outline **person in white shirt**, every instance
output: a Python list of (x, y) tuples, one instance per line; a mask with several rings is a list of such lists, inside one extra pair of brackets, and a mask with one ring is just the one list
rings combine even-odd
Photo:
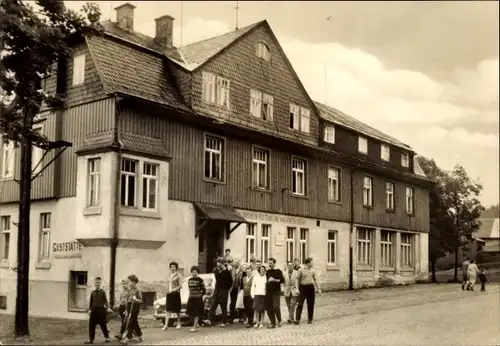
[(256, 321), (255, 328), (263, 328), (263, 320), (265, 312), (265, 307), (266, 285), (267, 281), (266, 272), (266, 268), (263, 266), (259, 266), (259, 275), (253, 277), (253, 279), (250, 293), (253, 300), (253, 307)]

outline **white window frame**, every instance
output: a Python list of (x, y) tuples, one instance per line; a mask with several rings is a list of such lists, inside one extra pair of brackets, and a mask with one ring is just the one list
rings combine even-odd
[(296, 228), (294, 227), (287, 227), (286, 242), (286, 256), (287, 262), (292, 262), (294, 261), (295, 251), (295, 246)]
[(10, 215), (2, 215), (1, 218), (1, 225), (0, 223), (1, 231), (1, 235), (2, 239), (1, 244), (2, 248), (0, 250), (0, 261), (4, 260), (5, 261), (9, 261), (11, 236), (12, 235), (10, 225), (11, 227), (11, 219)]
[(339, 168), (330, 166), (328, 168), (328, 200), (331, 201), (336, 202), (340, 202), (341, 200), (341, 196), (340, 189), (341, 185), (340, 183), (341, 171)]
[(386, 210), (389, 211), (394, 211), (395, 209), (395, 183), (391, 182), (385, 182), (385, 188), (386, 206)]
[(372, 207), (373, 205), (373, 179), (372, 177), (364, 176), (363, 179), (363, 206), (368, 207)]
[(367, 154), (368, 152), (368, 140), (366, 137), (362, 136), (358, 136), (358, 152), (363, 154)]
[(405, 191), (406, 211), (407, 215), (414, 215), (414, 190), (412, 187), (406, 186)]
[(401, 166), (404, 167), (408, 168), (409, 166), (409, 154), (407, 153), (402, 153), (401, 156)]
[(267, 121), (273, 121), (274, 97), (268, 94), (262, 93), (262, 97), (261, 110), (260, 118)]
[(310, 110), (306, 108), (302, 107), (300, 109), (300, 131), (306, 133), (310, 133)]
[(2, 172), (1, 179), (13, 179), (14, 175), (15, 163), (16, 150), (15, 149), (14, 143), (11, 139), (8, 143), (3, 142), (2, 154)]
[[(88, 272), (84, 271), (70, 271), (70, 283), (69, 281), (70, 288), (68, 298), (68, 310), (73, 311), (83, 311), (87, 310), (87, 297), (86, 293), (88, 280)], [(79, 307), (77, 301), (78, 291), (82, 292), (80, 295), (84, 299)], [(85, 284), (78, 284), (78, 277), (82, 275), (85, 279)]]
[(260, 118), (261, 117), (262, 97), (262, 93), (259, 91), (254, 89), (250, 89), (250, 115), (256, 118)]
[(389, 162), (390, 160), (390, 146), (386, 144), (381, 144), (381, 160)]
[(335, 126), (333, 125), (325, 125), (324, 128), (324, 141), (331, 144), (335, 144)]
[(329, 230), (327, 236), (327, 264), (330, 265), (336, 265), (337, 263), (337, 244), (338, 232), (334, 230)]
[(230, 107), (230, 82), (228, 79), (218, 76), (217, 75), (216, 82), (216, 91), (217, 105), (229, 109)]
[[(141, 185), (142, 187), (142, 209), (149, 210), (153, 211), (158, 210), (158, 203), (159, 181), (159, 172), (160, 166), (156, 163), (147, 161), (143, 161), (141, 165), (142, 167)], [(153, 186), (154, 194), (153, 205), (151, 205), (151, 201), (149, 197), (152, 189), (151, 186), (154, 181), (154, 188)], [(146, 200), (144, 199), (146, 196)]]
[(309, 248), (309, 229), (305, 228), (300, 228), (299, 231), (299, 243), (298, 250), (299, 259), (301, 264), (304, 264), (305, 260), (308, 256)]
[[(292, 194), (303, 196), (305, 196), (306, 192), (306, 174), (307, 164), (306, 160), (296, 157), (292, 157)], [(297, 183), (298, 178), (301, 174), (302, 176), (300, 187)], [(293, 184), (295, 178), (295, 186)]]
[[(140, 182), (139, 177), (139, 173), (140, 161), (134, 158), (122, 157), (121, 165), (120, 184), (120, 203), (121, 207), (136, 208), (138, 204), (137, 202), (138, 196), (138, 186)], [(129, 200), (130, 182), (132, 178), (134, 182), (134, 192), (132, 200)], [(128, 162), (134, 165), (133, 172), (126, 169), (126, 163)], [(125, 185), (125, 191), (122, 190), (122, 186), (121, 182), (124, 176), (126, 180)]]
[(72, 84), (73, 86), (80, 85), (84, 84), (85, 80), (85, 67), (86, 63), (85, 62), (86, 60), (85, 53), (77, 55), (73, 58), (73, 71)]
[(294, 104), (290, 104), (290, 112), (289, 110), (290, 122), (289, 120), (290, 129), (299, 131), (300, 129), (300, 107)]
[[(254, 188), (258, 189), (267, 190), (270, 188), (269, 181), (269, 172), (270, 164), (269, 166), (270, 158), (270, 151), (259, 147), (253, 147), (252, 154), (252, 179)], [(262, 177), (260, 173), (262, 167), (264, 171), (263, 183), (262, 181)]]
[[(94, 207), (100, 205), (100, 191), (101, 173), (102, 161), (100, 157), (92, 157), (87, 160), (87, 207)], [(92, 193), (94, 190), (94, 194)]]
[(39, 222), (40, 222), (39, 227), (39, 236), (38, 259), (39, 262), (46, 261), (50, 260), (51, 248), (51, 224), (52, 220), (51, 219), (52, 213), (40, 213)]
[(400, 233), (400, 243), (401, 251), (400, 264), (402, 268), (409, 268), (413, 267), (414, 263), (413, 247), (414, 243), (414, 234), (408, 233)]
[(256, 51), (256, 56), (266, 61), (270, 61), (271, 57), (271, 54), (270, 49), (268, 45), (262, 42), (260, 42), (257, 44)]
[(381, 250), (381, 258), (380, 263), (381, 267), (386, 268), (394, 268), (395, 253), (394, 248), (396, 232), (389, 231), (385, 230), (380, 230), (381, 236), (380, 244)]
[(202, 74), (202, 98), (204, 102), (214, 104), (216, 103), (216, 79), (217, 81), (216, 75), (208, 72), (203, 71)]
[[(34, 145), (32, 147), (32, 175), (36, 175), (38, 173), (43, 169), (44, 165), (42, 161), (43, 156), (44, 154), (44, 150)], [(38, 132), (43, 135), (44, 129), (43, 125), (39, 124), (36, 125), (32, 127), (33, 131)]]
[[(256, 258), (256, 245), (257, 247), (256, 238), (256, 232), (257, 224), (255, 223), (249, 223), (247, 224), (246, 235), (246, 247), (245, 252), (246, 258), (246, 262), (249, 263), (252, 258)], [(251, 250), (251, 244), (253, 244), (253, 252), (249, 251)]]
[(261, 226), (260, 241), (261, 260), (263, 264), (264, 263), (268, 261), (268, 260), (271, 256), (271, 241), (270, 243), (271, 235), (271, 225), (267, 224), (262, 224)]
[(357, 250), (356, 263), (361, 266), (373, 266), (373, 246), (372, 242), (373, 236), (373, 230), (364, 228), (358, 228), (356, 234), (357, 246)]
[[(203, 169), (204, 179), (210, 181), (220, 182), (224, 182), (225, 172), (224, 173), (225, 161), (225, 140), (220, 137), (208, 134), (206, 134), (204, 138), (204, 164)], [(215, 175), (213, 174), (214, 166), (216, 161), (217, 155), (219, 159), (219, 166), (218, 170)], [(207, 176), (207, 164), (209, 167), (209, 176)], [(207, 162), (207, 152), (209, 156)], [(207, 144), (213, 144), (216, 146), (209, 145)]]

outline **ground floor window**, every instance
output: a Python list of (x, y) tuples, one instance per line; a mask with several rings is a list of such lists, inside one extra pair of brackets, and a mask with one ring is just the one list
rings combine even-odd
[(304, 264), (305, 260), (308, 256), (308, 231), (310, 230), (303, 228), (300, 229), (299, 250), (299, 258), (301, 263)]
[(7, 296), (3, 295), (1, 296), (0, 297), (0, 310), (7, 310)]
[(336, 264), (337, 244), (337, 231), (334, 231), (330, 230), (329, 232), (328, 230), (327, 248), (328, 264)]
[(69, 310), (87, 310), (87, 271), (71, 271), (70, 274), (69, 302)]
[(261, 242), (261, 259), (263, 263), (267, 262), (270, 257), (270, 241), (271, 225), (264, 225), (263, 223), (262, 228), (260, 244)]
[(394, 242), (396, 233), (388, 231), (381, 231), (381, 240), (380, 244), (381, 248), (381, 267), (394, 267)]
[(295, 236), (296, 228), (290, 227), (287, 228), (286, 249), (286, 256), (287, 262), (294, 261), (295, 251), (294, 252), (295, 244)]
[(372, 248), (373, 230), (365, 228), (357, 228), (357, 264), (367, 266), (373, 266), (373, 253)]
[(249, 223), (248, 225), (247, 223), (246, 236), (246, 248), (245, 252), (246, 262), (249, 263), (252, 258), (255, 258), (256, 252), (256, 226), (258, 226), (254, 223)]
[(412, 267), (414, 264), (414, 260), (413, 256), (414, 250), (414, 236), (413, 234), (405, 233), (401, 233), (401, 251), (400, 264), (402, 268), (407, 267), (405, 268)]

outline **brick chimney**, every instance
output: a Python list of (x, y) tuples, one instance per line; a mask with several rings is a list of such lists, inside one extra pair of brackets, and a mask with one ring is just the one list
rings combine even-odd
[(119, 6), (115, 8), (116, 12), (116, 23), (117, 21), (118, 26), (127, 31), (133, 31), (134, 29), (134, 12), (135, 6), (129, 3), (125, 3), (125, 4)]
[(167, 15), (165, 15), (155, 19), (156, 25), (156, 29), (155, 40), (160, 44), (168, 48), (173, 48), (173, 27), (174, 17)]

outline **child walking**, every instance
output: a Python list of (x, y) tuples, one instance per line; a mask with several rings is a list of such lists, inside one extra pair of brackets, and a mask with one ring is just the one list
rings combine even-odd
[(101, 288), (102, 279), (98, 276), (94, 281), (95, 290), (93, 290), (90, 296), (89, 311), (88, 309), (89, 317), (89, 339), (84, 344), (90, 344), (94, 343), (96, 326), (99, 325), (104, 335), (105, 339), (105, 343), (109, 343), (109, 332), (107, 326), (106, 318), (107, 312), (111, 312), (111, 309), (109, 307), (107, 297), (105, 292)]
[(139, 280), (136, 275), (131, 275), (127, 278), (128, 282), (129, 291), (128, 289), (127, 310), (127, 318), (126, 329), (127, 333), (126, 337), (121, 340), (122, 344), (126, 344), (132, 339), (134, 334), (138, 337), (138, 341), (141, 342), (142, 340), (142, 332), (138, 322), (138, 317), (140, 309), (140, 305), (143, 303), (142, 293), (137, 286)]
[(251, 292), (251, 296), (253, 300), (253, 307), (255, 314), (255, 319), (256, 321), (255, 328), (263, 328), (263, 321), (265, 310), (266, 282), (267, 284), (266, 272), (266, 268), (263, 266), (259, 266), (259, 275), (253, 277), (252, 280)]
[(204, 319), (203, 323), (208, 325), (209, 321), (207, 320), (209, 316), (209, 312), (212, 306), (214, 293), (213, 280), (212, 278), (208, 278), (206, 288), (206, 292), (204, 298), (203, 297), (204, 303), (204, 315), (205, 321)]
[(479, 279), (481, 283), (481, 291), (485, 291), (485, 283), (487, 282), (486, 271), (483, 269), (482, 268), (479, 274)]
[(123, 280), (121, 281), (122, 287), (122, 291), (120, 294), (118, 304), (119, 304), (118, 309), (119, 314), (121, 319), (121, 324), (120, 333), (114, 336), (119, 340), (121, 340), (124, 333), (126, 329), (126, 321), (127, 321), (126, 317), (128, 294), (128, 289), (129, 289), (127, 280)]
[(203, 297), (206, 293), (205, 286), (203, 280), (198, 276), (199, 272), (199, 267), (195, 266), (191, 266), (191, 273), (192, 277), (188, 279), (189, 296), (186, 309), (186, 314), (191, 317), (194, 321), (193, 326), (190, 330), (192, 332), (196, 332), (198, 325), (199, 320), (204, 314), (204, 307)]

